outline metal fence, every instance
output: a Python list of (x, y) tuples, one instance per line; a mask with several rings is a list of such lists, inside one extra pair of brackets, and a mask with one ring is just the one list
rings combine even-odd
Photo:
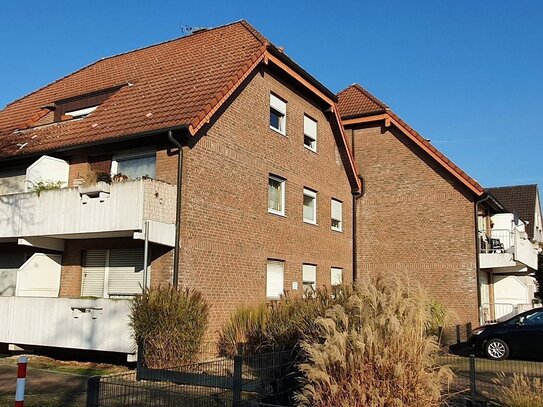
[(496, 361), (487, 359), (477, 358), (473, 355), (465, 357), (447, 355), (439, 357), (438, 364), (449, 366), (455, 375), (443, 404), (444, 406), (459, 407), (471, 406), (484, 407), (491, 407), (504, 406), (507, 392), (511, 387), (515, 376), (524, 378), (531, 382), (535, 379), (543, 379), (543, 362), (515, 360)]
[(292, 352), (288, 350), (279, 352), (239, 354), (231, 358), (216, 357), (209, 360), (168, 369), (150, 369), (139, 363), (137, 371), (127, 374), (90, 378), (88, 384), (87, 407), (110, 407), (125, 406), (129, 407), (158, 406), (165, 407), (169, 406), (222, 407), (291, 406), (290, 397), (296, 382), (294, 375)]

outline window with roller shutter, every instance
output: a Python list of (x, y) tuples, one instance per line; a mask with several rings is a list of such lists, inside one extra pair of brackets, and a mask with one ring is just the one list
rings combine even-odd
[[(114, 249), (110, 250), (85, 250), (83, 264), (82, 295), (85, 296), (102, 297), (106, 298), (132, 296), (142, 292), (143, 280), (143, 250), (139, 249)], [(148, 285), (150, 281), (150, 267), (148, 267)]]

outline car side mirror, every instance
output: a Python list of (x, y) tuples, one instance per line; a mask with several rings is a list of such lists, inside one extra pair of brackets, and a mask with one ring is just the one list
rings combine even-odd
[(514, 324), (518, 327), (523, 326), (524, 324), (523, 322), (519, 320), (520, 321), (518, 321)]

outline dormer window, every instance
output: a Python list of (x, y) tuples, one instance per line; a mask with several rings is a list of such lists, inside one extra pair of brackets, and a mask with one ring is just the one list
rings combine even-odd
[(100, 91), (94, 92), (57, 101), (54, 104), (54, 121), (58, 122), (75, 119), (81, 119), (92, 113), (96, 109), (111, 96), (120, 89), (120, 85), (116, 87), (105, 89)]
[(64, 117), (77, 118), (82, 118), (86, 116), (95, 110), (99, 106), (93, 106), (85, 108), (67, 112), (64, 115)]

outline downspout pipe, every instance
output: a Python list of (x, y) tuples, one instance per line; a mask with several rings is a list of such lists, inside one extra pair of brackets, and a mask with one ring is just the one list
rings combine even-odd
[(353, 259), (352, 257), (353, 267), (353, 283), (356, 283), (358, 278), (357, 257), (357, 223), (358, 225), (357, 216), (357, 203), (358, 199), (364, 195), (364, 179), (361, 175), (357, 175), (361, 181), (362, 187), (360, 192), (353, 194), (352, 205), (352, 236), (353, 244), (352, 251)]
[(181, 143), (175, 139), (171, 130), (168, 133), (168, 138), (172, 144), (178, 148), (177, 178), (176, 210), (175, 231), (174, 262), (173, 269), (172, 285), (176, 288), (178, 287), (179, 277), (179, 266), (180, 236), (181, 214), (182, 192), (182, 179), (183, 157), (183, 149)]
[(480, 272), (480, 243), (478, 227), (478, 209), (480, 204), (490, 199), (490, 195), (487, 194), (486, 197), (476, 201), (474, 207), (474, 216), (476, 251), (476, 273), (477, 293), (478, 309), (478, 313), (479, 323), (483, 322), (482, 321), (482, 312), (480, 278), (479, 276)]

